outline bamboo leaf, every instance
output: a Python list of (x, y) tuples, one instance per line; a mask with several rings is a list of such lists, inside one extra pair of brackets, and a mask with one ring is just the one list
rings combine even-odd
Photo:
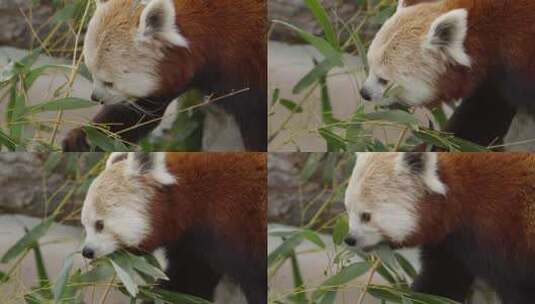
[(54, 217), (50, 217), (45, 220), (31, 229), (14, 245), (6, 252), (0, 261), (2, 263), (7, 263), (18, 256), (25, 251), (29, 249), (43, 236), (44, 236), (51, 226), (52, 226)]
[(110, 259), (110, 262), (115, 270), (117, 274), (117, 275), (125, 287), (129, 294), (133, 297), (134, 297), (138, 294), (139, 290), (137, 285), (134, 281), (134, 280), (127, 271), (117, 264), (114, 260)]
[(339, 44), (337, 36), (335, 31), (329, 19), (329, 17), (325, 9), (318, 0), (305, 0), (305, 3), (313, 14), (318, 22), (321, 26), (325, 35), (325, 37), (332, 47), (338, 50), (339, 48)]
[(54, 301), (56, 302), (60, 302), (66, 290), (66, 285), (68, 281), (70, 272), (72, 268), (73, 264), (73, 255), (71, 254), (66, 258), (62, 271), (61, 271), (59, 276), (54, 285), (53, 291), (54, 297)]
[(92, 107), (98, 105), (98, 103), (91, 101), (83, 99), (71, 97), (70, 97), (44, 102), (36, 105), (30, 106), (26, 108), (26, 112), (35, 113), (50, 111), (69, 110), (85, 108)]

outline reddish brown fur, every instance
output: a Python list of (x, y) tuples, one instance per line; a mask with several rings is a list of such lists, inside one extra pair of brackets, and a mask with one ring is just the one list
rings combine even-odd
[(490, 153), (485, 154), (477, 153), (441, 153), (439, 157), (439, 172), (441, 180), (447, 185), (448, 191), (446, 197), (438, 195), (428, 195), (419, 205), (420, 210), (417, 214), (425, 214), (420, 219), (420, 225), (419, 232), (408, 240), (406, 246), (437, 243), (442, 241), (444, 237), (465, 227), (469, 227), (477, 237), (478, 242), (494, 245), (494, 249), (517, 254), (519, 257), (535, 255), (535, 155), (526, 153), (503, 153), (498, 154)]
[(266, 210), (267, 202), (266, 187), (267, 179), (266, 156), (261, 153), (167, 153), (167, 161), (170, 172), (178, 178), (178, 184), (161, 189), (157, 199), (151, 203), (151, 218), (153, 230), (150, 236), (142, 242), (141, 248), (146, 251), (151, 251), (167, 242), (172, 242), (178, 240), (186, 230), (199, 227), (216, 233), (218, 239), (223, 240), (230, 247), (235, 249), (237, 255), (242, 254), (254, 259), (260, 259), (266, 255)]
[(175, 47), (169, 50), (165, 60), (161, 62), (159, 69), (162, 83), (160, 94), (165, 95), (176, 92), (177, 88), (183, 89), (193, 81), (203, 82), (201, 86), (210, 83), (208, 88), (202, 88), (217, 93), (221, 93), (248, 88), (265, 91), (267, 84), (266, 62), (267, 58), (266, 39), (266, 2), (262, 0), (216, 0), (210, 1), (188, 0), (175, 0), (176, 14), (176, 23), (180, 32), (189, 42), (189, 50), (182, 47)]

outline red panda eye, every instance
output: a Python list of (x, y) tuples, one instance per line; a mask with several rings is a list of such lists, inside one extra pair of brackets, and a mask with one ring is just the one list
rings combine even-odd
[(95, 223), (95, 229), (97, 232), (101, 232), (104, 228), (104, 225), (102, 220), (97, 220)]
[(388, 84), (388, 80), (387, 80), (383, 78), (378, 78), (378, 82), (382, 85), (386, 85)]
[(360, 218), (361, 222), (366, 223), (370, 221), (371, 219), (371, 214), (367, 212), (364, 212), (360, 214)]

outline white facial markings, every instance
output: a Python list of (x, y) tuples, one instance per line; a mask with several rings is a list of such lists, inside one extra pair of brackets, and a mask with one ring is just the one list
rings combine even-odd
[[(105, 4), (98, 5), (93, 17), (89, 23), (84, 44), (84, 56), (86, 65), (91, 73), (94, 81), (93, 90), (93, 96), (105, 104), (113, 104), (129, 100), (149, 97), (160, 89), (159, 63), (164, 59), (164, 51), (167, 43), (187, 47), (187, 42), (179, 33), (174, 24), (174, 6), (171, 0), (152, 0), (140, 13), (142, 18), (148, 18), (161, 27), (150, 30), (145, 19), (140, 20), (144, 27), (143, 39), (139, 39), (137, 24), (132, 18), (132, 11), (124, 8), (121, 1), (108, 0)], [(150, 11), (158, 10), (160, 19), (151, 18)]]
[[(356, 246), (363, 248), (372, 247), (383, 241), (389, 241), (400, 243), (407, 239), (418, 227), (417, 203), (425, 191), (420, 182), (408, 173), (398, 174), (396, 167), (396, 160), (399, 154), (395, 153), (357, 153), (358, 158), (347, 188), (345, 196), (345, 203), (348, 214), (351, 235), (356, 241)], [(369, 220), (363, 220), (363, 213), (369, 213)]]
[[(86, 232), (84, 246), (93, 250), (96, 257), (108, 254), (123, 247), (131, 247), (136, 248), (151, 233), (149, 207), (154, 191), (151, 186), (145, 184), (137, 178), (133, 178), (125, 174), (126, 164), (124, 160), (115, 161), (108, 159), (106, 168), (93, 182), (88, 190), (82, 210), (82, 222)], [(95, 227), (96, 221), (102, 221), (103, 229), (99, 232)], [(111, 158), (118, 158), (121, 154), (113, 154)]]
[[(363, 85), (363, 89), (370, 96), (373, 101), (402, 102), (409, 105), (418, 106), (424, 105), (438, 100), (437, 89), (443, 75), (451, 63), (470, 67), (471, 61), (464, 48), (464, 43), (467, 33), (467, 11), (462, 9), (450, 11), (440, 16), (440, 2), (431, 2), (405, 7), (400, 2), (397, 12), (387, 20), (373, 39), (368, 52), (369, 74)], [(388, 96), (394, 98), (384, 100), (385, 89), (390, 86), (396, 87), (397, 96)], [(389, 81), (387, 86), (380, 82), (380, 77)]]

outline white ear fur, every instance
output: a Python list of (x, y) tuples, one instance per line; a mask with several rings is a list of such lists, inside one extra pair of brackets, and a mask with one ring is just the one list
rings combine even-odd
[[(420, 156), (419, 163), (415, 165), (418, 167), (416, 174), (420, 175), (424, 183), (431, 191), (439, 194), (446, 195), (447, 191), (447, 187), (440, 179), (438, 172), (438, 158), (436, 153), (414, 153), (412, 154)], [(404, 173), (409, 172), (414, 169), (411, 168), (409, 163), (407, 163), (407, 153), (400, 153), (396, 159), (395, 170), (398, 173)]]
[(173, 0), (143, 0), (141, 4), (146, 4), (145, 8), (144, 8), (140, 17), (140, 21), (138, 31), (138, 36), (140, 40), (144, 41), (152, 39), (156, 35), (170, 43), (177, 46), (188, 47), (188, 43), (184, 36), (181, 35), (175, 23), (175, 8)]
[(128, 153), (126, 152), (114, 152), (112, 153), (111, 153), (106, 162), (106, 164), (105, 168), (109, 168), (110, 166), (116, 162), (126, 158)]
[(148, 174), (158, 182), (164, 185), (170, 185), (176, 183), (176, 178), (168, 170), (166, 162), (166, 155), (164, 152), (144, 153), (131, 153), (128, 153), (126, 161), (127, 161), (125, 174), (131, 176), (139, 176)]
[(468, 21), (467, 23), (468, 13), (466, 9), (455, 9), (440, 16), (434, 20), (428, 32), (424, 43), (424, 47), (431, 50), (441, 52), (455, 61), (460, 64), (469, 67), (471, 66), (471, 60), (464, 48), (464, 44), (467, 33)]
[(398, 4), (397, 9), (398, 11), (404, 8), (405, 6), (405, 1), (403, 0), (398, 0)]

